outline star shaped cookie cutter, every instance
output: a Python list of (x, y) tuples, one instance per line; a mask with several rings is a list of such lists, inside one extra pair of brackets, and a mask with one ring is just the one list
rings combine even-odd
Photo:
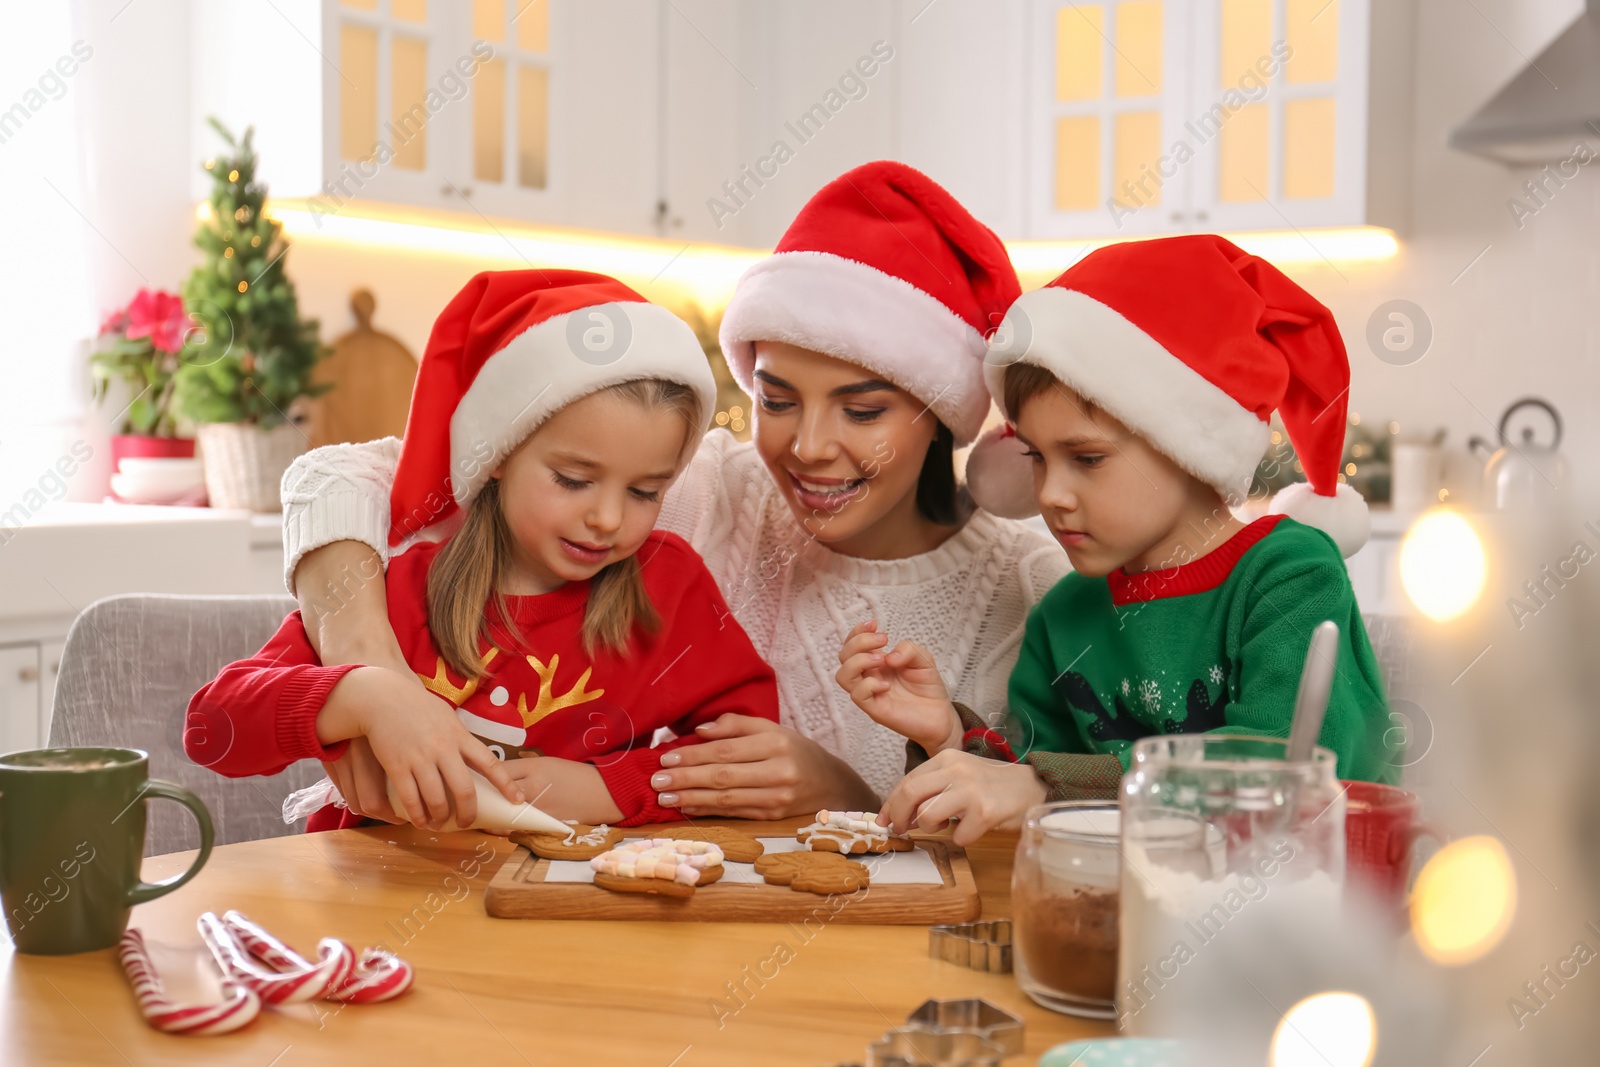
[(1002, 919), (986, 922), (931, 926), (929, 933), (929, 957), (988, 973), (1003, 974), (1012, 972), (1012, 920)]

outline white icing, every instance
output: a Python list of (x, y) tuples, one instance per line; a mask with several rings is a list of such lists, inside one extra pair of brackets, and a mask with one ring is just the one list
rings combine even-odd
[(819, 838), (839, 843), (841, 852), (848, 854), (870, 850), (874, 844), (886, 845), (890, 835), (888, 827), (876, 823), (877, 812), (831, 812), (825, 809), (817, 813), (816, 821), (800, 829), (797, 834), (798, 839), (810, 849), (815, 850), (814, 841)]

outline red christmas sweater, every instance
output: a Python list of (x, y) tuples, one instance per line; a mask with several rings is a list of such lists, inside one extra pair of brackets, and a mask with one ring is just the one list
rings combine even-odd
[[(514, 653), (482, 643), (488, 677), (470, 683), (446, 666), (427, 627), (426, 575), (441, 546), (423, 542), (391, 561), (386, 578), (389, 618), (407, 661), (430, 690), (450, 703), (464, 725), (503, 759), (539, 755), (591, 763), (598, 769), (627, 826), (681, 819), (679, 811), (659, 806), (649, 782), (664, 751), (697, 742), (693, 728), (728, 712), (779, 720), (775, 676), (733, 617), (702, 559), (676, 534), (655, 530), (639, 552), (645, 588), (663, 624), (655, 635), (636, 628), (625, 654), (602, 648), (593, 658), (584, 654), (579, 635), (591, 583), (573, 582), (548, 594), (505, 598), (523, 643)], [(189, 701), (184, 737), (185, 750), (193, 761), (230, 777), (276, 774), (299, 759), (338, 760), (348, 744), (321, 745), (314, 724), (334, 685), (357, 665), (322, 666), (310, 644), (299, 612), (294, 612), (256, 656), (228, 665)], [(359, 825), (361, 818), (345, 809), (328, 806), (308, 819), (308, 831)], [(651, 740), (659, 727), (669, 727), (679, 738), (652, 749)]]

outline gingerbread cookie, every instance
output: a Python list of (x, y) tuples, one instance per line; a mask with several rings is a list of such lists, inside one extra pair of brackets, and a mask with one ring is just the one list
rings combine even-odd
[(553, 860), (589, 860), (615, 847), (624, 837), (623, 831), (603, 824), (595, 826), (573, 822), (566, 835), (537, 832), (514, 832), (509, 836), (511, 840), (528, 848), (534, 855)]
[(836, 853), (800, 851), (765, 854), (755, 861), (754, 868), (769, 884), (786, 885), (795, 890), (825, 895), (854, 892), (866, 887), (870, 880), (867, 868)]
[(716, 881), (723, 873), (723, 854), (717, 846), (708, 842), (657, 838), (637, 838), (627, 840), (590, 860), (590, 866), (595, 871), (594, 884), (602, 888), (619, 892), (640, 892), (674, 896), (691, 896), (697, 887)]
[(765, 848), (755, 837), (727, 827), (712, 827), (685, 826), (670, 828), (656, 831), (656, 837), (665, 839), (705, 841), (716, 845), (723, 851), (725, 861), (747, 863), (753, 862), (765, 852)]
[(847, 854), (880, 854), (892, 851), (906, 851), (914, 847), (909, 837), (890, 834), (888, 827), (877, 825), (877, 812), (833, 812), (822, 810), (817, 813), (815, 822), (797, 831), (796, 838), (811, 851)]

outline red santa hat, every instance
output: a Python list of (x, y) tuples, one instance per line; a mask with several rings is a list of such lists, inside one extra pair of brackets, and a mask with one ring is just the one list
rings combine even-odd
[(932, 179), (901, 162), (879, 161), (861, 165), (824, 186), (801, 210), (772, 254), (741, 277), (720, 325), (721, 348), (740, 387), (753, 396), (754, 342), (764, 340), (790, 343), (865, 367), (926, 403), (962, 446), (976, 437), (990, 405), (982, 374), (985, 340), (1021, 290), (1003, 243)]
[(569, 270), (484, 272), (473, 277), (437, 319), (420, 364), (391, 498), (390, 546), (400, 545), (425, 529), (456, 517), (486, 484), (492, 471), (551, 415), (589, 393), (630, 380), (656, 378), (682, 383), (698, 393), (704, 424), (689, 436), (691, 453), (714, 416), (717, 390), (704, 350), (685, 322), (608, 276)]
[[(1338, 479), (1346, 422), (1350, 365), (1332, 312), (1269, 263), (1212, 234), (1114, 244), (1094, 251), (1046, 286), (1017, 299), (991, 346), (984, 373), (990, 390), (1002, 403), (1005, 368), (1014, 361), (1038, 364), (1231, 501), (1242, 501), (1270, 438), (1269, 417), (1278, 411), (1309, 482), (1292, 485), (1275, 496), (1271, 509), (1329, 533), (1347, 557), (1362, 546), (1370, 533), (1370, 519), (1362, 496)], [(1024, 484), (1017, 471), (1022, 449), (1002, 431), (984, 435), (968, 463), (968, 484), (975, 499), (990, 511), (1017, 516), (1036, 513), (1031, 478)]]

